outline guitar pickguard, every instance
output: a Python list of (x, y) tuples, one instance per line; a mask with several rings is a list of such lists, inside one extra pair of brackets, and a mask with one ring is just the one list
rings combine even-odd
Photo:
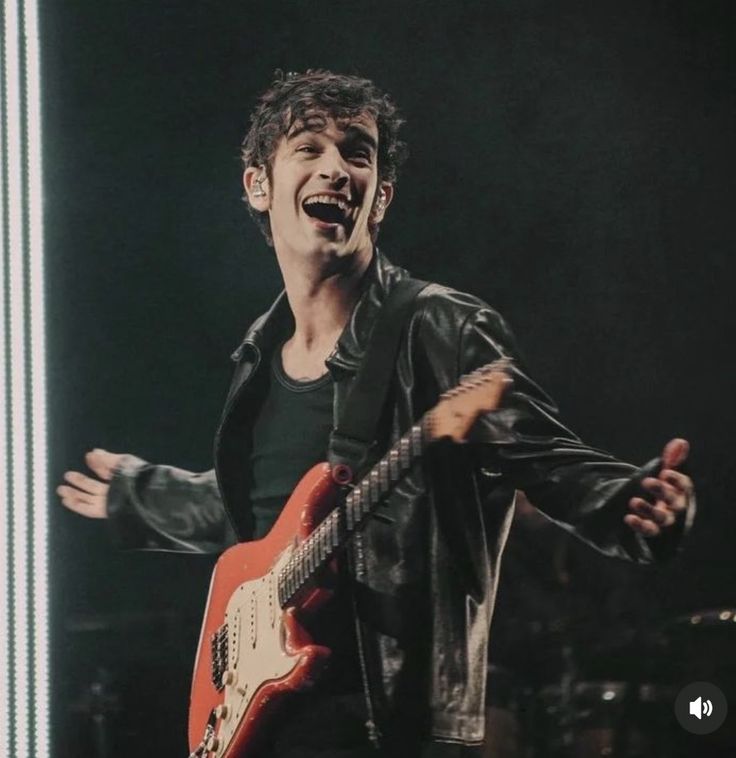
[(226, 750), (245, 715), (244, 723), (255, 720), (259, 714), (247, 712), (259, 688), (265, 683), (283, 678), (291, 672), (300, 660), (300, 654), (287, 652), (285, 627), (276, 591), (277, 576), (292, 552), (291, 548), (284, 551), (270, 571), (260, 578), (244, 582), (234, 591), (227, 605), (224, 623), (220, 630), (225, 630), (227, 641), (227, 667), (220, 684), (224, 695), (218, 725), (215, 731), (217, 749), (212, 753), (219, 758)]

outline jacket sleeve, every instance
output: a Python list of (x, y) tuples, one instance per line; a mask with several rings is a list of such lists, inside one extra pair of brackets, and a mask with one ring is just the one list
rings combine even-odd
[(168, 466), (153, 465), (135, 456), (125, 455), (115, 472), (108, 493), (108, 518), (114, 544), (119, 548), (191, 553), (218, 553), (235, 542), (235, 536), (225, 512), (213, 469), (203, 473), (195, 473)]
[(618, 461), (607, 453), (587, 446), (560, 421), (555, 404), (524, 371), (512, 334), (499, 314), (487, 307), (475, 309), (463, 324), (458, 356), (458, 374), (465, 374), (500, 357), (511, 358), (513, 384), (504, 397), (500, 410), (482, 416), (474, 429), (473, 440), (479, 442), (483, 464), (488, 472), (507, 476), (515, 488), (523, 490), (536, 507), (561, 526), (606, 554), (646, 563), (667, 557), (675, 552), (694, 517), (694, 497), (687, 511), (674, 526), (666, 530), (658, 538), (644, 538), (625, 525), (623, 519), (628, 510), (628, 501), (633, 495), (647, 496), (639, 484), (644, 477), (658, 474), (662, 462), (657, 458), (640, 468)]

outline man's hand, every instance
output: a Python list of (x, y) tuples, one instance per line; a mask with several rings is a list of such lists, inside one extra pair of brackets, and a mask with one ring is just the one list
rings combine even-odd
[(655, 498), (654, 504), (640, 497), (633, 497), (629, 502), (630, 513), (624, 517), (624, 522), (634, 531), (646, 537), (655, 537), (676, 522), (678, 514), (686, 509), (693, 492), (693, 484), (690, 478), (675, 469), (685, 461), (689, 451), (689, 444), (685, 439), (676, 438), (667, 443), (662, 454), (662, 468), (658, 476), (645, 478), (641, 486)]
[(107, 495), (109, 488), (109, 482), (112, 478), (115, 469), (124, 455), (109, 452), (101, 449), (95, 449), (85, 454), (85, 461), (87, 465), (100, 479), (96, 479), (75, 471), (67, 471), (64, 475), (65, 484), (59, 486), (56, 491), (65, 507), (81, 515), (91, 518), (107, 518)]

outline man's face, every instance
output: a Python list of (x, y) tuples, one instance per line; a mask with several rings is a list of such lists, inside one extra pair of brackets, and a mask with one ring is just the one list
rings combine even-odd
[(274, 246), (279, 255), (316, 256), (333, 258), (358, 253), (369, 254), (372, 248), (370, 228), (380, 221), (392, 195), (392, 186), (383, 183), (377, 196), (383, 200), (375, 204), (379, 187), (377, 164), (378, 132), (374, 118), (364, 115), (338, 121), (317, 113), (313, 118), (296, 122), (287, 135), (280, 140), (273, 159), (270, 179), (261, 180), (260, 187), (267, 193), (259, 198), (253, 195), (254, 182), (264, 174), (260, 169), (247, 169), (245, 181), (250, 200), (254, 205), (259, 199), (262, 204), (258, 209), (268, 211)]

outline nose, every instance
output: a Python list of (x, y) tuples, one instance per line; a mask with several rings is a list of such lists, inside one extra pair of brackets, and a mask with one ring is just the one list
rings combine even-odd
[(339, 150), (330, 150), (324, 152), (319, 170), (320, 177), (327, 180), (334, 189), (339, 189), (345, 185), (349, 180), (349, 175), (347, 167)]

